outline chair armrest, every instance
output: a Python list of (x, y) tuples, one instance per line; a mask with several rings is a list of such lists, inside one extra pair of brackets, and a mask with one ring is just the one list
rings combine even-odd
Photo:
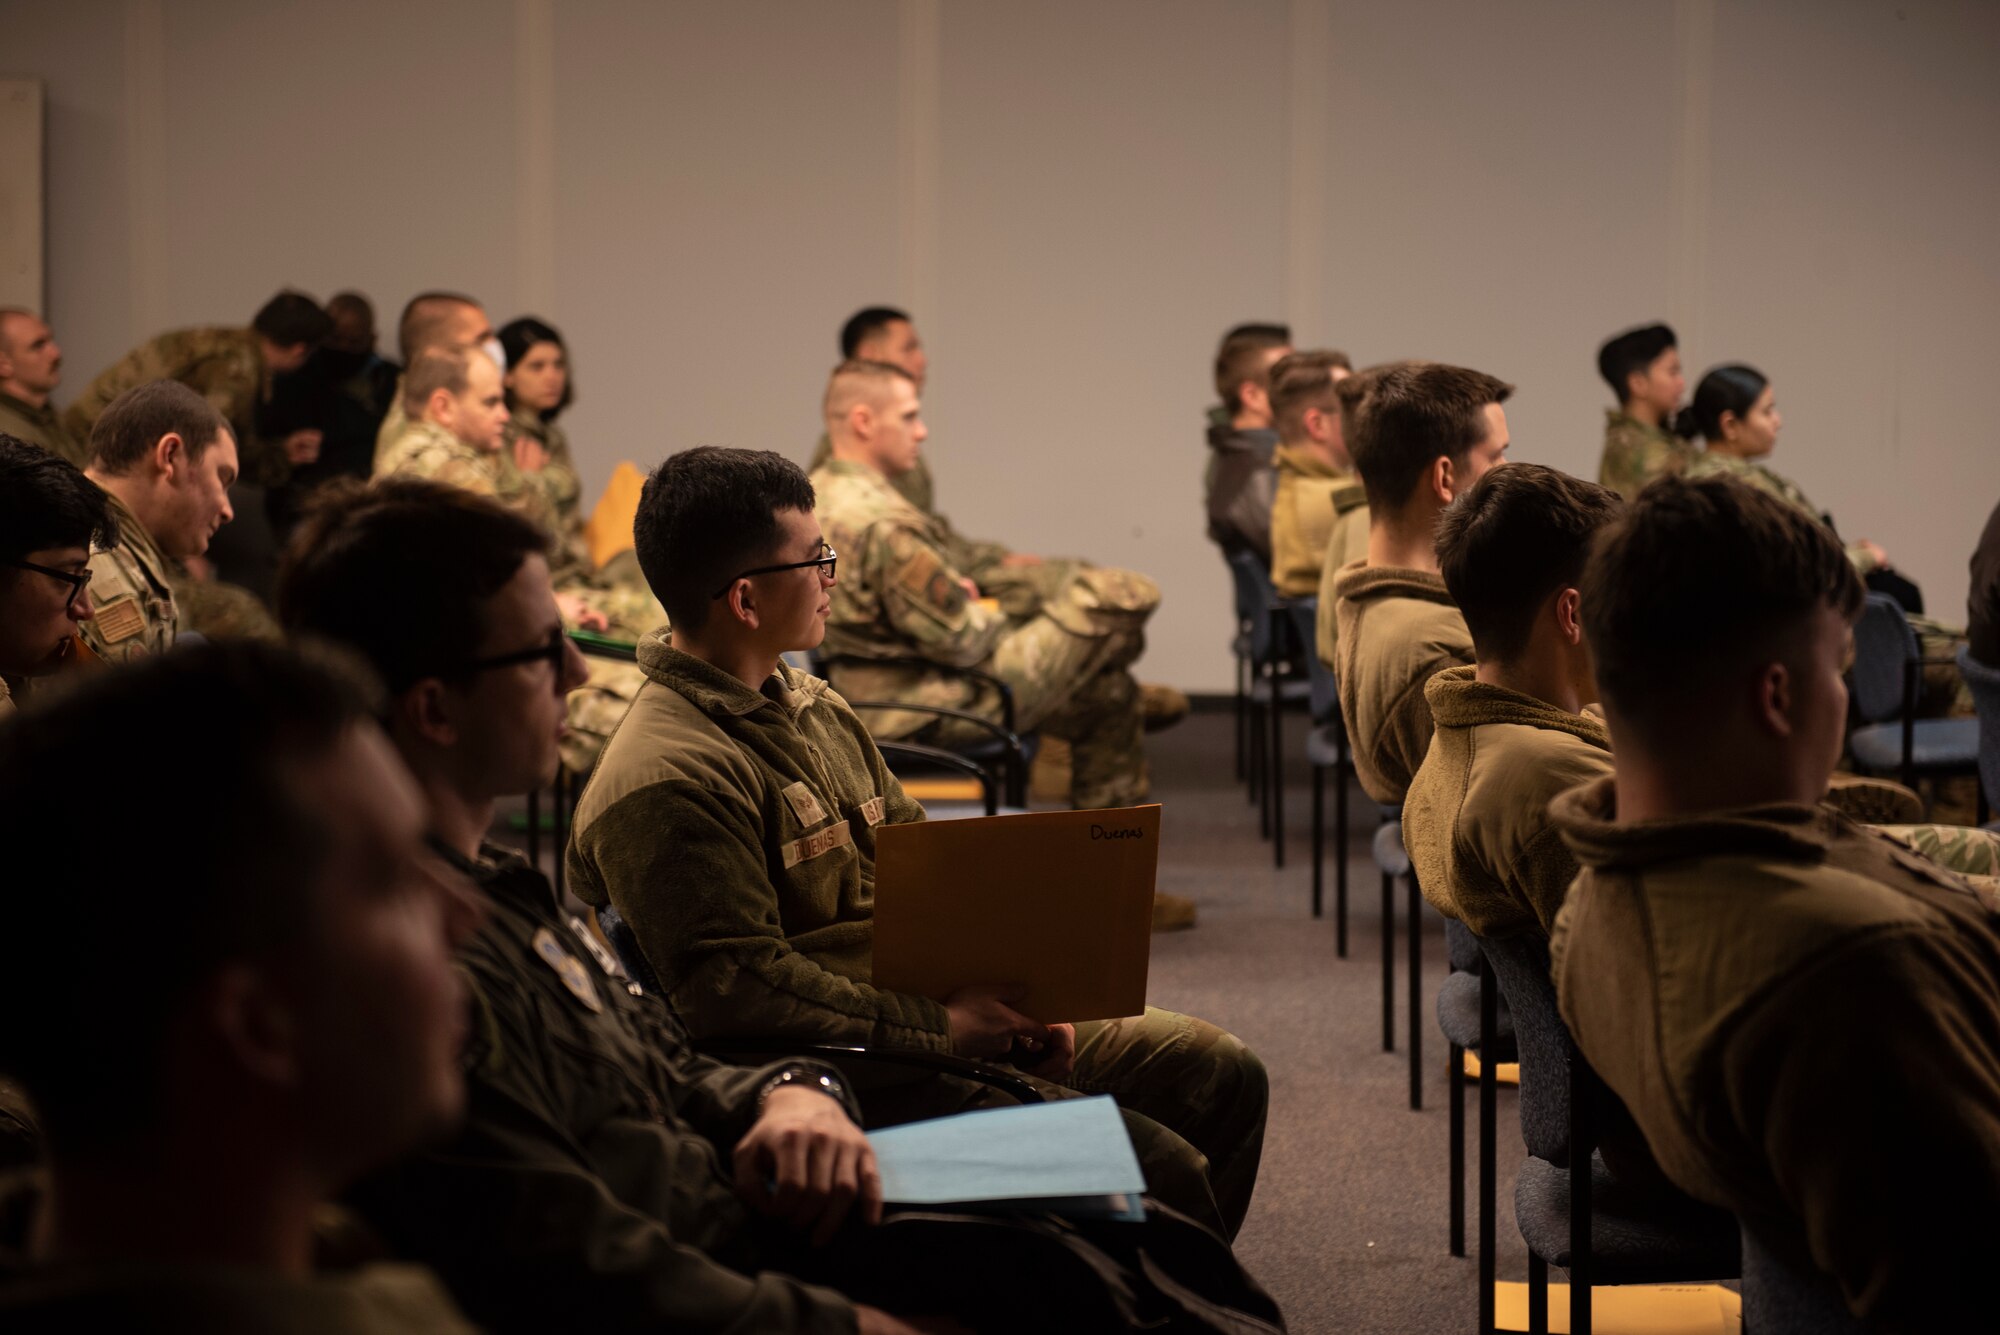
[(925, 1050), (813, 1043), (774, 1037), (746, 1037), (709, 1039), (698, 1045), (701, 1052), (716, 1057), (732, 1054), (803, 1057), (835, 1063), (854, 1062), (897, 1067), (955, 1076), (994, 1088), (1022, 1103), (1043, 1103), (1042, 1094), (1022, 1075), (985, 1063)]
[(990, 734), (1025, 763), (1025, 751), (1021, 738), (1009, 728), (968, 711), (942, 706), (874, 700), (851, 700), (847, 703), (855, 710), (888, 710), (918, 713), (940, 718), (953, 718), (969, 723)]
[(636, 663), (636, 644), (583, 630), (570, 633), (570, 638), (580, 652), (588, 656)]
[(1010, 685), (997, 676), (976, 667), (954, 667), (916, 656), (865, 657), (853, 655), (843, 655), (821, 659), (822, 666), (829, 670), (843, 663), (884, 665), (918, 668), (971, 678), (994, 688), (1001, 697), (1004, 726), (1009, 733), (1016, 731), (1014, 694)]

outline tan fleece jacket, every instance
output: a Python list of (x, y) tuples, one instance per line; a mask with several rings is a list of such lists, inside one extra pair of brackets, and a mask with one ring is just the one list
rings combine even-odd
[(1469, 664), (1475, 659), (1470, 634), (1438, 574), (1409, 569), (1369, 567), (1359, 561), (1342, 568), (1335, 579), (1339, 699), (1359, 780), (1371, 799), (1386, 805), (1399, 805), (1431, 742), (1432, 718), (1423, 690), (1430, 677), (1444, 668)]

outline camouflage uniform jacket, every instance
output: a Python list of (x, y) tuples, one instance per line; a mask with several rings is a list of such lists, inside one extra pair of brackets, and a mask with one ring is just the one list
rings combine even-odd
[[(982, 587), (1002, 569), (1003, 562), (1013, 553), (1006, 545), (998, 542), (968, 538), (957, 530), (948, 517), (938, 512), (935, 505), (933, 481), (926, 460), (920, 457), (912, 469), (887, 480), (890, 486), (916, 509), (935, 521), (941, 547), (948, 553), (951, 563)], [(816, 473), (832, 461), (831, 444), (823, 433), (816, 445), (808, 473)]]
[(638, 662), (648, 678), (607, 746), (579, 801), (567, 857), (571, 890), (589, 905), (613, 904), (628, 921), (683, 1021), (698, 1040), (735, 1035), (777, 1035), (822, 1042), (878, 1044), (949, 1051), (946, 1009), (936, 1001), (870, 987), (875, 828), (922, 819), (922, 807), (906, 796), (856, 715), (824, 681), (781, 666), (760, 691), (668, 644), (657, 632), (640, 641)]
[(1339, 521), (1366, 505), (1365, 491), (1357, 475), (1339, 470), (1309, 449), (1281, 445), (1275, 452), (1276, 486), (1270, 529), (1272, 582), (1281, 598), (1315, 597), (1319, 593), (1322, 569), (1337, 527), (1342, 528), (1343, 545), (1351, 550), (1341, 563), (1366, 557), (1366, 523), (1359, 526), (1359, 550), (1353, 550), (1355, 528)]
[(1629, 503), (1645, 485), (1658, 477), (1683, 471), (1698, 453), (1692, 443), (1666, 429), (1641, 422), (1618, 409), (1607, 410), (1605, 441), (1598, 480), (1603, 485), (1619, 492)]
[(2000, 935), (1994, 919), (1959, 878), (1823, 806), (1775, 805), (1621, 824), (1612, 779), (1560, 795), (1552, 813), (1582, 868), (1557, 918), (1551, 953), (1562, 1013), (1583, 1054), (1631, 1112), (1664, 1173), (1685, 1192), (1731, 1212), (1835, 1281), (1848, 1306), (1871, 1330), (1979, 1330), (1991, 1320), (1991, 1303), (1963, 1267), (2000, 1243)]
[[(1784, 502), (1822, 522), (1828, 522), (1825, 513), (1814, 506), (1796, 483), (1760, 463), (1739, 457), (1726, 451), (1707, 449), (1686, 466), (1686, 475), (1691, 478), (1710, 476), (1727, 476), (1739, 480)], [(1873, 554), (1859, 544), (1846, 546), (1846, 553), (1857, 574), (1865, 576), (1879, 566)]]
[(1434, 725), (1424, 689), (1432, 676), (1446, 668), (1468, 664), (1475, 660), (1470, 635), (1439, 574), (1409, 569), (1369, 567), (1359, 561), (1339, 570), (1333, 587), (1338, 621), (1338, 694), (1359, 780), (1371, 799), (1386, 805), (1401, 805), (1410, 782), (1430, 746)]
[[(581, 504), (581, 487), (565, 431), (553, 421), (543, 421), (537, 411), (517, 407), (507, 427), (503, 463), (519, 472), (525, 485), (541, 492), (543, 507), (555, 537), (551, 573), (559, 584), (569, 580), (586, 578), (593, 572)], [(541, 470), (524, 471), (513, 464), (513, 444), (523, 436), (535, 439), (548, 451), (549, 460)]]
[(353, 1203), (396, 1252), (436, 1268), (476, 1320), (495, 1329), (733, 1331), (851, 1331), (853, 1308), (845, 1298), (759, 1267), (760, 1224), (734, 1190), (730, 1153), (758, 1116), (759, 1093), (784, 1068), (832, 1072), (796, 1059), (758, 1068), (726, 1065), (697, 1054), (665, 1004), (612, 975), (604, 948), (563, 917), (548, 879), (511, 852), (488, 847), (476, 864), (439, 850), (473, 875), (489, 896), (489, 917), (458, 957), (471, 991), (474, 1031), (466, 1049), (469, 1113), (455, 1140), (368, 1179), (352, 1193)]
[(37, 407), (0, 390), (0, 432), (37, 446), (82, 468), (88, 463), (88, 441), (72, 433), (50, 404)]
[(167, 332), (139, 346), (92, 381), (64, 413), (65, 426), (86, 442), (95, 422), (109, 404), (132, 387), (159, 379), (176, 380), (201, 394), (229, 422), (236, 439), (244, 480), (272, 487), (287, 479), (291, 467), (276, 442), (265, 442), (258, 433), (258, 409), (269, 394), (269, 378), (262, 360), (258, 334), (247, 328), (201, 327)]
[(1489, 938), (1526, 930), (1546, 935), (1578, 867), (1547, 811), (1549, 801), (1564, 790), (1612, 773), (1609, 736), (1602, 722), (1588, 715), (1572, 714), (1535, 697), (1475, 679), (1476, 667), (1449, 668), (1431, 677), (1424, 691), (1436, 726), (1433, 741), (1404, 798), (1403, 837), (1424, 896), (1437, 910)]
[[(937, 521), (911, 506), (876, 471), (858, 463), (835, 460), (812, 475), (818, 520), (840, 559), (839, 580), (830, 592), (831, 605), (823, 651), (828, 658), (882, 659), (913, 656), (949, 668), (973, 667), (987, 659), (1010, 624), (1003, 614), (972, 599), (960, 582), (965, 573), (951, 561), (948, 541)], [(868, 671), (869, 698), (924, 699), (946, 704), (963, 703), (964, 679), (953, 673), (898, 666)]]
[(132, 1263), (65, 1266), (8, 1280), (0, 1289), (0, 1327), (16, 1335), (39, 1335), (88, 1330), (200, 1331), (212, 1335), (259, 1335), (274, 1331), (306, 1335), (457, 1335), (474, 1331), (436, 1278), (417, 1266), (375, 1263), (347, 1273), (318, 1274), (304, 1279), (232, 1266), (194, 1266)]
[[(890, 480), (890, 485), (913, 506), (924, 513), (935, 517), (934, 483), (926, 460), (920, 456), (911, 470)], [(832, 461), (832, 449), (829, 436), (823, 432), (816, 443), (807, 470), (809, 474), (815, 473)]]
[(376, 475), (402, 474), (433, 479), (495, 500), (546, 528), (550, 519), (545, 494), (527, 482), (502, 449), (488, 453), (464, 443), (446, 429), (426, 420), (406, 421), (403, 430), (378, 461)]
[(406, 383), (406, 372), (398, 375), (387, 409), (377, 431), (373, 470), (374, 475), (381, 475), (386, 471), (383, 462), (390, 449), (404, 433), (410, 423), (403, 402)]
[(79, 623), (78, 633), (90, 649), (108, 662), (122, 663), (170, 649), (187, 622), (173, 588), (179, 572), (134, 513), (112, 493), (106, 492), (108, 507), (116, 521), (120, 536), (114, 547), (91, 553), (89, 564), (92, 574), (90, 593), (97, 612), (92, 619)]

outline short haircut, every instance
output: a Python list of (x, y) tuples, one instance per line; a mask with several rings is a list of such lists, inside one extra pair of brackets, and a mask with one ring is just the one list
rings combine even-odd
[(422, 351), (445, 342), (446, 334), (457, 311), (464, 308), (479, 308), (479, 303), (471, 297), (448, 291), (428, 291), (411, 298), (404, 308), (399, 320), (398, 337), (400, 354), (406, 365)]
[(1690, 479), (1669, 476), (1655, 481), (1599, 534), (1584, 572), (1582, 614), (1604, 703), (1642, 732), (1663, 738), (1720, 685), (1779, 656), (1804, 633), (1810, 617), (1824, 607), (1850, 619), (1858, 615), (1866, 593), (1833, 532), (1813, 516), (1736, 479), (1719, 476)]
[(1578, 586), (1594, 535), (1623, 508), (1618, 492), (1541, 465), (1524, 463), (1490, 470), (1440, 519), (1436, 549), (1444, 582), (1467, 622), (1479, 662), (1508, 662), (1526, 650), (1540, 606), (1557, 590)]
[[(165, 1047), (182, 1004), (218, 967), (287, 946), (315, 932), (312, 886), (331, 847), (330, 831), (293, 786), (295, 768), (329, 752), (372, 709), (367, 690), (354, 678), (278, 645), (235, 639), (185, 647), (112, 673), (92, 674), (0, 729), (0, 831), (18, 893), (8, 896), (9, 938), (22, 943), (76, 939), (80, 913), (88, 919), (87, 968), (66, 950), (19, 949), (0, 973), (0, 1069), (23, 1084), (43, 1119), (52, 1151), (59, 1159), (136, 1141), (155, 1128), (168, 1078)], [(119, 806), (117, 838), (106, 838), (102, 805), (88, 796), (103, 789), (107, 758), (136, 751), (167, 760), (172, 776)]]
[(477, 653), (487, 630), (484, 603), (514, 578), (529, 555), (548, 552), (549, 536), (532, 522), (492, 500), (430, 479), (392, 475), (366, 483), (350, 478), (328, 483), (313, 494), (286, 550), (277, 578), (276, 601), (280, 621), (290, 635), (322, 638), (349, 647), (368, 661), (390, 693), (399, 695), (424, 678), (453, 678)]
[(1289, 326), (1272, 323), (1246, 323), (1234, 327), (1225, 335), (1217, 351), (1214, 364), (1215, 388), (1225, 407), (1232, 414), (1241, 410), (1240, 386), (1246, 381), (1268, 386), (1268, 370), (1263, 365), (1263, 354), (1273, 349), (1291, 347), (1292, 337)]
[(1486, 439), (1490, 427), (1483, 411), (1487, 405), (1505, 403), (1515, 387), (1486, 373), (1439, 363), (1397, 365), (1383, 371), (1366, 390), (1365, 409), (1358, 414), (1349, 448), (1374, 514), (1400, 514), (1437, 458), (1462, 461), (1471, 449)]
[(404, 376), (403, 407), (409, 418), (421, 418), (434, 393), (442, 389), (455, 397), (465, 394), (468, 388), (471, 358), (486, 355), (475, 348), (433, 347), (418, 354), (408, 365)]
[(343, 291), (330, 298), (325, 306), (329, 317), (336, 319), (344, 315), (362, 319), (372, 331), (375, 323), (375, 312), (372, 304), (365, 295), (352, 291)]
[(1622, 405), (1629, 396), (1628, 376), (1646, 372), (1653, 362), (1668, 350), (1677, 347), (1676, 334), (1667, 324), (1660, 323), (1640, 327), (1625, 332), (1603, 343), (1598, 355), (1598, 370)]
[(839, 337), (840, 352), (843, 359), (854, 359), (861, 344), (882, 333), (893, 322), (912, 322), (910, 316), (900, 309), (884, 306), (871, 306), (858, 311), (843, 324)]
[[(550, 343), (562, 350), (567, 361), (567, 347), (562, 335), (551, 325), (535, 317), (521, 317), (507, 324), (497, 332), (505, 355), (507, 368), (517, 367), (532, 348), (541, 343)], [(551, 421), (572, 403), (574, 396), (574, 370), (566, 378), (563, 396), (556, 406), (542, 415), (544, 421)], [(511, 412), (516, 406), (513, 390), (506, 389), (506, 402)]]
[(104, 493), (68, 460), (5, 433), (0, 433), (0, 561), (20, 560), (33, 552), (66, 547), (107, 547), (116, 543), (119, 530)]
[(889, 383), (899, 379), (915, 385), (915, 379), (908, 371), (891, 363), (862, 359), (848, 359), (836, 366), (830, 375), (822, 404), (823, 416), (830, 421), (842, 417), (858, 402), (871, 398)]
[(1289, 439), (1302, 434), (1304, 415), (1310, 409), (1337, 410), (1338, 402), (1332, 373), (1335, 368), (1352, 372), (1352, 362), (1343, 351), (1321, 349), (1292, 353), (1275, 362), (1269, 373), (1271, 403), (1274, 420), (1281, 437)]
[(332, 317), (313, 299), (297, 291), (285, 290), (268, 300), (253, 319), (251, 328), (278, 346), (304, 345), (316, 349), (333, 330)]
[(704, 446), (670, 456), (646, 479), (634, 523), (635, 555), (652, 590), (674, 626), (697, 632), (709, 618), (716, 592), (744, 569), (768, 563), (780, 540), (779, 510), (813, 511), (815, 489), (798, 466), (775, 452)]
[(1705, 440), (1712, 442), (1723, 439), (1722, 416), (1724, 412), (1733, 413), (1739, 420), (1746, 416), (1769, 383), (1768, 378), (1754, 368), (1744, 364), (1729, 364), (1714, 368), (1703, 376), (1692, 399), (1690, 411), (1693, 421)]
[(130, 388), (109, 404), (94, 422), (89, 440), (90, 465), (111, 476), (125, 475), (147, 458), (162, 438), (171, 432), (183, 438), (189, 459), (198, 460), (231, 426), (211, 403), (189, 387), (173, 380), (156, 380)]

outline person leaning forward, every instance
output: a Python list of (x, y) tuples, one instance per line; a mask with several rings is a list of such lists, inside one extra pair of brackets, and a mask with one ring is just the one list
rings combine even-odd
[[(824, 682), (781, 665), (780, 653), (810, 647), (821, 637), (835, 566), (814, 516), (811, 484), (777, 454), (703, 448), (672, 457), (649, 479), (637, 518), (638, 556), (674, 625), (641, 641), (638, 659), (648, 678), (580, 797), (568, 859), (570, 887), (585, 902), (623, 914), (696, 1040), (748, 1036), (898, 1046), (995, 1060), (1013, 1054), (1050, 1089), (1112, 1093), (1125, 1108), (1152, 1194), (1232, 1235), (1243, 1219), (1254, 1186), (1268, 1093), (1262, 1065), (1237, 1039), (1204, 1022), (1164, 1011), (1081, 1026), (1043, 1025), (1012, 1010), (1008, 987), (967, 987), (943, 1002), (871, 986), (875, 833), (883, 825), (924, 819), (888, 769), (857, 714)], [(892, 1121), (975, 1107), (989, 1096), (957, 1081), (931, 1080), (903, 1090)], [(883, 1090), (870, 1115), (898, 1096)]]

